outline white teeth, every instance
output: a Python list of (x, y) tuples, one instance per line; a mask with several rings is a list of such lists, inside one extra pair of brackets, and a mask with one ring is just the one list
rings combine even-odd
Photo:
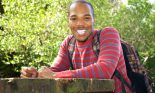
[(87, 30), (77, 30), (78, 34), (83, 35), (86, 31)]

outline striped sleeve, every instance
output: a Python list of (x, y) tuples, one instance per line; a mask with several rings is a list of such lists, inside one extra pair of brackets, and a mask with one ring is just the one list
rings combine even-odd
[(50, 69), (55, 72), (65, 71), (65, 70), (69, 69), (70, 66), (68, 53), (67, 48), (68, 44), (67, 46), (69, 40), (71, 37), (72, 36), (68, 36), (62, 43), (59, 50), (58, 54), (51, 66)]
[[(100, 51), (98, 59), (96, 63), (90, 65), (83, 68), (78, 69), (74, 70), (69, 70), (58, 72), (56, 73), (56, 77), (59, 78), (72, 78), (70, 77), (79, 78), (103, 78), (101, 79), (107, 78), (107, 79), (112, 77), (112, 76), (114, 72), (114, 70), (115, 70), (119, 60), (121, 48), (120, 39), (118, 31), (113, 28), (105, 28), (104, 31), (101, 32), (100, 37)], [(67, 60), (65, 57), (63, 60)], [(68, 64), (64, 65), (68, 67)], [(65, 62), (63, 64), (66, 62), (68, 61), (63, 61)]]

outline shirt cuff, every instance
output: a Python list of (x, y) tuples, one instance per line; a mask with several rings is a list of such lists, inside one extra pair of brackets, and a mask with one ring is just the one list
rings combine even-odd
[(66, 70), (68, 71), (55, 72), (54, 78), (74, 78), (73, 73), (71, 70)]

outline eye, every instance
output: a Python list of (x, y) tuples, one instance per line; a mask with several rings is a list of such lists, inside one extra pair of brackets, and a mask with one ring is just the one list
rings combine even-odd
[(74, 21), (78, 18), (74, 17), (71, 17), (70, 20), (72, 21)]
[(91, 17), (85, 17), (85, 21), (90, 21), (91, 19)]

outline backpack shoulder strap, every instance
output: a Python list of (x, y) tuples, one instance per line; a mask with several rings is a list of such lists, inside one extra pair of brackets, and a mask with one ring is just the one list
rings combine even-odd
[(98, 57), (100, 50), (100, 34), (102, 30), (98, 30), (100, 31), (97, 31), (93, 39), (93, 46), (92, 46), (95, 53), (97, 57)]
[(74, 70), (73, 64), (72, 61), (72, 57), (74, 52), (76, 40), (74, 36), (72, 36), (68, 43), (68, 50), (69, 56), (68, 54), (69, 58), (72, 71), (73, 70)]

